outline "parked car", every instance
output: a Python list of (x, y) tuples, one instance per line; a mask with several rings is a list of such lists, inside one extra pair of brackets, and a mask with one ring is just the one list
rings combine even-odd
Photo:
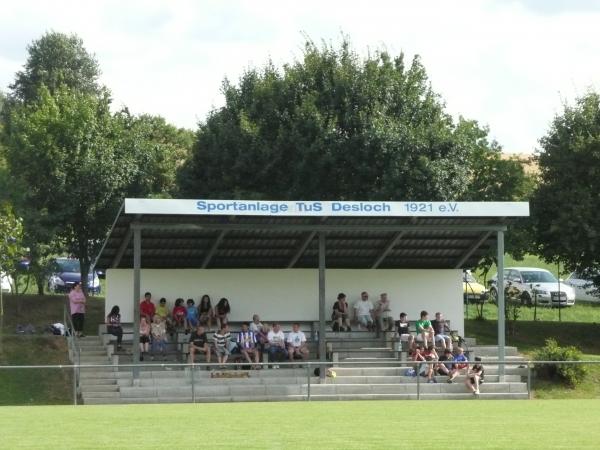
[[(76, 282), (81, 282), (80, 264), (79, 259), (63, 257), (61, 258), (55, 258), (52, 262), (51, 274), (48, 279), (48, 290), (55, 293), (68, 293)], [(98, 273), (94, 272), (88, 275), (88, 292), (95, 294), (100, 294), (101, 288)]]
[(13, 281), (11, 276), (7, 274), (2, 272), (1, 274), (0, 272), (0, 288), (2, 292), (10, 292), (12, 291), (12, 287)]
[(467, 302), (474, 303), (478, 303), (483, 302), (488, 299), (489, 293), (485, 286), (481, 284), (475, 279), (470, 271), (463, 271), (463, 294), (465, 303)]
[[(534, 295), (537, 293), (537, 304), (556, 306), (574, 306), (576, 297), (574, 289), (566, 284), (557, 280), (552, 273), (544, 269), (524, 267), (510, 267), (504, 269), (504, 277), (505, 287), (510, 286), (516, 293), (524, 305), (532, 305), (535, 299)], [(492, 278), (490, 284), (490, 296), (493, 300), (497, 301), (498, 290), (496, 273)]]
[(564, 283), (572, 287), (575, 291), (575, 296), (577, 300), (580, 300), (594, 302), (600, 302), (600, 293), (594, 288), (592, 280), (587, 279), (584, 275), (574, 272), (569, 275)]

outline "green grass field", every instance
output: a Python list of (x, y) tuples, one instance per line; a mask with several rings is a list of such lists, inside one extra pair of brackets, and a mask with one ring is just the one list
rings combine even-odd
[[(76, 448), (80, 449), (121, 448), (164, 448), (313, 449), (468, 448), (528, 449), (543, 448), (598, 448), (599, 431), (596, 423), (600, 415), (600, 402), (582, 400), (476, 401), (385, 401), (289, 403), (189, 404), (164, 405), (0, 407), (0, 421), (2, 428), (0, 448)], [(452, 439), (464, 439), (460, 444)]]

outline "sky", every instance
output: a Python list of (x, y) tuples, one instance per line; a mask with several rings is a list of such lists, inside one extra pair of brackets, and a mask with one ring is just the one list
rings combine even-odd
[(600, 89), (600, 0), (552, 0), (370, 1), (305, 0), (301, 1), (99, 0), (92, 2), (62, 0), (44, 1), (20, 0), (4, 2), (0, 10), (0, 90), (6, 91), (27, 58), (27, 45), (50, 30), (80, 35), (89, 52), (94, 53), (102, 69), (102, 82), (111, 90), (116, 108), (127, 105), (132, 112), (162, 115), (174, 125), (195, 129), (211, 110), (224, 104), (220, 89), (224, 77), (235, 82), (248, 67), (260, 67), (270, 59), (278, 66), (300, 58), (306, 36), (317, 42), (339, 43), (343, 35), (348, 36), (357, 52), (363, 54), (376, 49), (386, 49), (390, 54), (420, 55), (435, 91), (440, 94), (451, 114), (477, 120), (490, 129), (490, 136), (498, 141), (507, 152), (532, 153), (538, 148), (538, 141), (547, 131), (552, 119), (563, 107), (591, 89)]

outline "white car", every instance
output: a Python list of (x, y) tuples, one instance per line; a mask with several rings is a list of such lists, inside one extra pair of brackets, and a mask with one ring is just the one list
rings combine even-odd
[(2, 273), (0, 273), (0, 288), (2, 292), (6, 292), (10, 293), (12, 290), (12, 286), (13, 282), (12, 277), (11, 278), (8, 274)]
[[(510, 267), (504, 269), (504, 276), (505, 288), (508, 286), (517, 291), (522, 304), (531, 305), (535, 302), (535, 295), (537, 292), (537, 303), (542, 305), (559, 306), (574, 306), (576, 297), (575, 290), (570, 286), (557, 280), (552, 273), (544, 269), (525, 267)], [(490, 295), (493, 300), (497, 301), (497, 274), (491, 280)]]
[(573, 271), (565, 281), (565, 285), (566, 284), (572, 287), (575, 291), (576, 300), (580, 300), (594, 302), (600, 302), (600, 292), (596, 291), (591, 280), (587, 279), (582, 275)]

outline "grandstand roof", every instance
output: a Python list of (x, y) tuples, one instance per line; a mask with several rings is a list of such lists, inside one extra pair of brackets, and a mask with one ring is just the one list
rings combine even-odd
[(380, 269), (419, 268), (466, 268), (474, 266), (495, 244), (496, 231), (503, 230), (512, 218), (530, 215), (528, 202), (300, 202), (278, 201), (127, 199), (126, 199), (96, 260), (96, 268), (133, 268), (133, 229), (141, 229), (141, 268), (318, 268), (318, 233), (326, 234), (326, 268)]

